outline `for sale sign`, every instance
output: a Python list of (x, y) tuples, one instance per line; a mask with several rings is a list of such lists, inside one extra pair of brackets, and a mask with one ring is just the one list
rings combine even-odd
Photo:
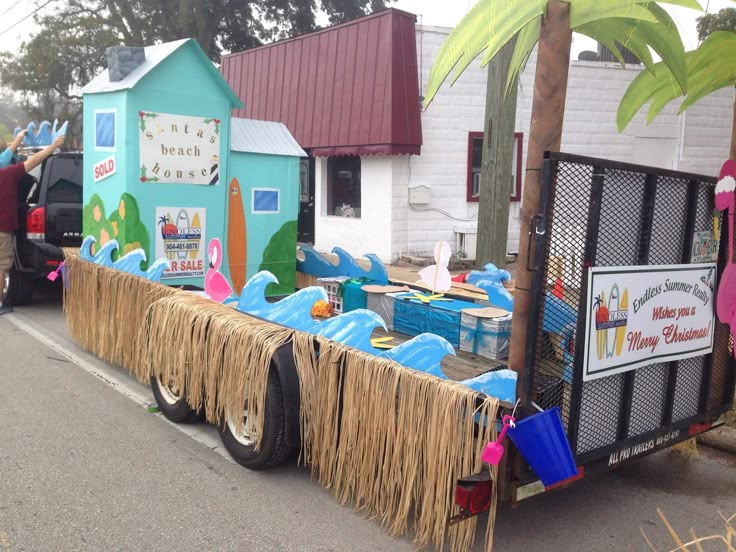
[(204, 276), (206, 268), (206, 260), (204, 241), (206, 233), (206, 209), (202, 208), (182, 207), (156, 207), (156, 219), (158, 228), (155, 239), (156, 258), (165, 257), (169, 262), (169, 268), (162, 274), (162, 279), (179, 278), (198, 278)]
[(588, 381), (662, 362), (703, 355), (712, 352), (715, 320), (714, 293), (716, 264), (700, 264), (696, 265), (648, 266), (592, 268), (589, 271), (583, 380)]

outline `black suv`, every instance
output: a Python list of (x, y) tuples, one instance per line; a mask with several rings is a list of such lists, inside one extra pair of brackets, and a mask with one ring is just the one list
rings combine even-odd
[[(19, 192), (19, 227), (16, 233), (15, 261), (12, 271), (7, 275), (5, 283), (0, 283), (4, 305), (22, 305), (31, 302), (36, 283), (56, 269), (63, 260), (63, 247), (78, 248), (82, 241), (83, 207), (83, 153), (70, 151), (53, 154), (22, 179)], [(18, 152), (20, 156), (29, 156), (35, 151), (26, 149)]]

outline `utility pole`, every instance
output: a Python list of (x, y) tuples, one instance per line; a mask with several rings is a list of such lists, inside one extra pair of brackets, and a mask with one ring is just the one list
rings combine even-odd
[(489, 62), (488, 72), (481, 178), (480, 182), (476, 264), (479, 269), (489, 262), (500, 268), (505, 268), (507, 251), (509, 210), (512, 187), (512, 170), (517, 98), (517, 83), (513, 84), (508, 94), (505, 93), (508, 72), (516, 41), (515, 37)]

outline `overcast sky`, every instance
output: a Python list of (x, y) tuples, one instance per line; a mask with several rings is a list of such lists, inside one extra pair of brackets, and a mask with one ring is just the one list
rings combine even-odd
[[(477, 0), (398, 0), (390, 5), (421, 16), (420, 21), (427, 25), (451, 27), (457, 24)], [(23, 0), (16, 4), (15, 0), (1, 0), (0, 5), (0, 50), (14, 50), (20, 42), (35, 29), (32, 16), (17, 25), (15, 24), (36, 10), (37, 3)], [(695, 19), (700, 13), (685, 8), (675, 7), (667, 7), (681, 28), (686, 50), (694, 49), (697, 45), (697, 34), (695, 30)], [(701, 5), (712, 14), (725, 7), (736, 7), (736, 3), (731, 0), (700, 0)], [(579, 51), (586, 49), (595, 49), (595, 44), (591, 40), (581, 36), (576, 36), (573, 46), (573, 57), (576, 58)], [(53, 9), (53, 1), (44, 11)], [(46, 4), (45, 0), (38, 4)]]

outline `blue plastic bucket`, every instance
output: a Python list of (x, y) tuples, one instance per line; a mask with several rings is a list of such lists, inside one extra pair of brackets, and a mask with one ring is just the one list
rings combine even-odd
[(540, 412), (516, 422), (515, 427), (508, 430), (508, 436), (546, 487), (550, 486), (577, 475), (577, 470), (572, 451), (566, 436), (560, 415), (559, 406)]

